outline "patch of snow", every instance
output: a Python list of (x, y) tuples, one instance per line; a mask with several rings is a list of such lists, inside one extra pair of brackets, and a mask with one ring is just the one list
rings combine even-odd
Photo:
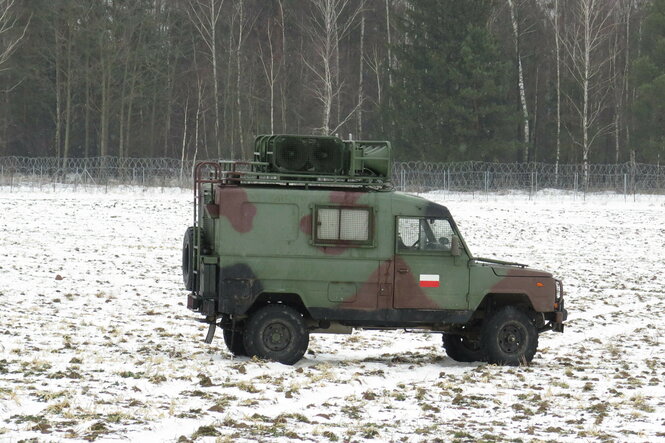
[(34, 439), (51, 441), (120, 440), (143, 441), (175, 441), (181, 436), (202, 441), (376, 440), (380, 441), (481, 440), (552, 440), (570, 442), (582, 440), (665, 441), (665, 347), (663, 317), (665, 307), (665, 197), (648, 195), (577, 194), (545, 190), (532, 197), (524, 193), (488, 194), (430, 193), (425, 196), (449, 207), (474, 255), (528, 263), (563, 278), (569, 317), (565, 333), (542, 333), (539, 350), (531, 366), (514, 368), (453, 362), (443, 351), (439, 335), (357, 330), (353, 335), (312, 335), (308, 355), (294, 367), (230, 356), (219, 333), (212, 345), (202, 343), (206, 328), (186, 307), (180, 267), (182, 235), (191, 222), (191, 192), (165, 188), (82, 188), (77, 191), (46, 186), (42, 189), (0, 188), (0, 434), (0, 442)]

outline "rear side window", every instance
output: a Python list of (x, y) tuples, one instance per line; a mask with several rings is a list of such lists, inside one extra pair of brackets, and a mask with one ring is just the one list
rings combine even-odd
[(332, 245), (357, 245), (359, 246), (372, 244), (373, 212), (370, 207), (345, 207), (317, 206), (315, 209), (315, 241), (317, 244)]

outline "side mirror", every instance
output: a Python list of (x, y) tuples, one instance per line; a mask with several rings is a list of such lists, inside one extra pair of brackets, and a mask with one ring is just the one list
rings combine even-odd
[(458, 236), (454, 235), (452, 236), (451, 249), (451, 255), (457, 257), (461, 255), (460, 242), (460, 240)]

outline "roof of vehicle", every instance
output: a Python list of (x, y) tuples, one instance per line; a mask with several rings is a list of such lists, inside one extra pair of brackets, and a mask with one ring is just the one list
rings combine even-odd
[(413, 215), (413, 210), (414, 206), (420, 209), (425, 217), (438, 217), (451, 218), (449, 210), (444, 206), (426, 199), (420, 196), (397, 191), (394, 191), (392, 201), (393, 213), (397, 215)]

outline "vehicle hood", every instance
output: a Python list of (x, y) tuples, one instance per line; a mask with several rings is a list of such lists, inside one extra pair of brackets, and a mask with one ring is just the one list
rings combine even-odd
[(553, 277), (551, 273), (544, 271), (539, 270), (520, 267), (512, 266), (500, 265), (491, 266), (495, 275), (502, 277), (528, 277), (549, 278)]
[(492, 259), (482, 258), (474, 258), (473, 261), (482, 266), (489, 266), (498, 277), (526, 277), (549, 278), (554, 276), (550, 273), (545, 271), (528, 268), (527, 265), (523, 264)]

